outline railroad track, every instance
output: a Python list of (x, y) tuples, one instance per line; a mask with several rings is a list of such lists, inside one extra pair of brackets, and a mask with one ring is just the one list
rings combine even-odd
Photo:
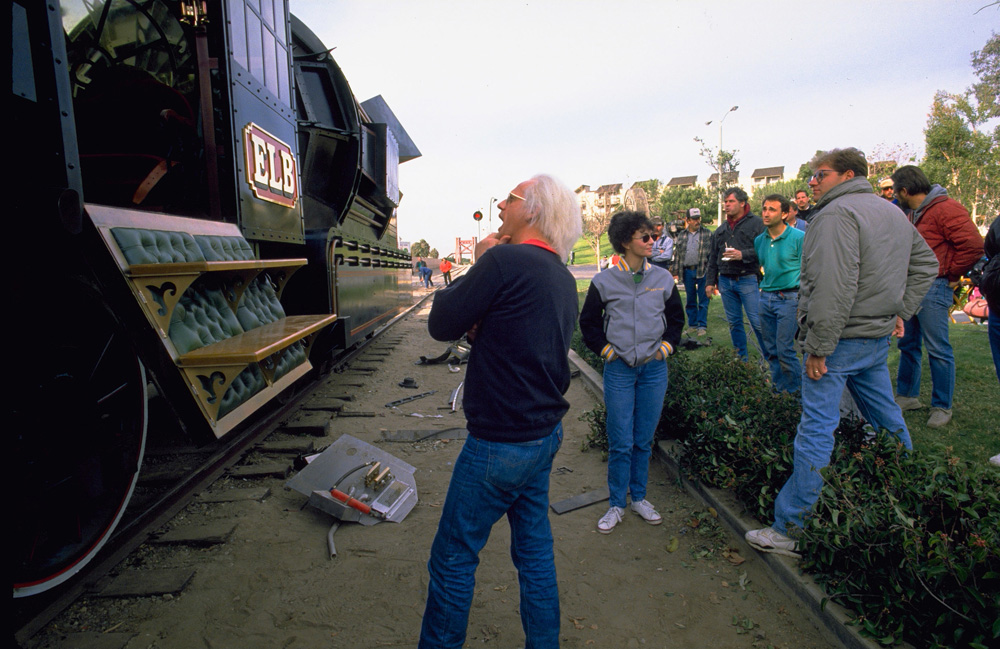
[[(148, 450), (147, 459), (163, 461), (163, 455), (182, 453), (185, 465), (195, 464), (195, 468), (186, 470), (177, 478), (177, 471), (170, 472), (174, 479), (153, 478), (161, 485), (145, 488), (148, 493), (136, 494), (125, 513), (125, 517), (99, 554), (70, 581), (60, 587), (33, 597), (14, 600), (14, 640), (21, 646), (81, 597), (92, 591), (100, 580), (149, 539), (151, 535), (185, 508), (197, 494), (222, 477), (254, 447), (266, 438), (299, 407), (300, 402), (322, 382), (326, 375), (314, 372), (299, 383), (259, 420), (246, 429), (217, 442), (197, 449)], [(330, 371), (337, 371), (349, 365), (364, 353), (396, 324), (424, 303), (434, 292), (417, 297), (414, 303), (366, 340), (340, 356), (330, 366)], [(141, 473), (140, 485), (149, 483)], [(144, 473), (148, 463), (144, 461)]]

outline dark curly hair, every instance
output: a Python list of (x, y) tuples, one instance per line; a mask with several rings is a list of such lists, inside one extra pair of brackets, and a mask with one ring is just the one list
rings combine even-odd
[(614, 250), (620, 254), (625, 254), (625, 246), (629, 243), (636, 232), (640, 230), (653, 230), (652, 224), (643, 212), (624, 211), (613, 214), (608, 229), (608, 238)]

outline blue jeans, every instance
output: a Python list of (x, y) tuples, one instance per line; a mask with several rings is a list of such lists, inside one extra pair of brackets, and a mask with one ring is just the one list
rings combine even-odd
[(946, 278), (938, 277), (922, 302), (919, 312), (905, 323), (905, 334), (898, 342), (900, 357), (897, 379), (897, 392), (898, 396), (919, 397), (921, 376), (921, 340), (926, 344), (932, 382), (931, 406), (949, 410), (952, 406), (955, 381), (955, 364), (953, 351), (949, 339), (949, 309), (953, 303), (953, 293)]
[(798, 391), (801, 385), (801, 365), (795, 349), (795, 336), (798, 326), (796, 315), (798, 300), (798, 291), (782, 291), (776, 292), (760, 291), (760, 315), (763, 355), (769, 364), (773, 387), (776, 391), (792, 393)]
[(887, 364), (889, 344), (887, 337), (841, 339), (833, 353), (825, 359), (828, 372), (818, 380), (802, 376), (802, 413), (794, 442), (793, 473), (781, 489), (775, 501), (775, 530), (788, 535), (790, 527), (803, 528), (824, 482), (819, 470), (829, 464), (834, 446), (834, 432), (840, 421), (839, 406), (845, 383), (865, 419), (878, 429), (891, 431), (908, 450), (913, 447), (900, 409), (893, 399), (891, 380)]
[(683, 281), (686, 293), (686, 311), (689, 327), (707, 328), (708, 298), (705, 291), (706, 283), (706, 277), (697, 278), (697, 268), (684, 268), (683, 273)]
[(745, 310), (751, 326), (756, 336), (761, 349), (763, 345), (758, 311), (759, 293), (757, 278), (753, 275), (745, 275), (738, 278), (733, 278), (720, 275), (718, 281), (726, 318), (729, 324), (732, 342), (742, 360), (748, 360), (747, 340), (743, 322), (743, 310)]
[(456, 462), (428, 564), (429, 578), (428, 594), (419, 643), (419, 649), (461, 648), (464, 644), (480, 551), (488, 540), (493, 525), (506, 514), (511, 531), (511, 556), (518, 573), (520, 588), (520, 614), (528, 649), (558, 648), (560, 623), (559, 604), (551, 529), (548, 517), (549, 476), (554, 457), (563, 440), (561, 422), (545, 438), (523, 443), (490, 442), (469, 436)]
[(604, 398), (607, 412), (606, 425), (609, 446), (608, 469), (608, 482), (611, 506), (625, 508), (627, 494), (631, 494), (632, 503), (645, 500), (652, 443), (662, 409), (668, 381), (667, 361), (653, 361), (637, 367), (629, 367), (622, 359), (616, 359), (603, 366)]
[(1000, 312), (995, 312), (992, 308), (989, 313), (988, 322), (988, 333), (995, 370), (997, 374), (998, 381), (1000, 381)]

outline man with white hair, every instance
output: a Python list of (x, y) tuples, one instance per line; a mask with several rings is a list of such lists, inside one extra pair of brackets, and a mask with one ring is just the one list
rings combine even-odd
[(476, 245), (476, 264), (448, 287), (437, 292), (428, 321), (429, 334), (438, 341), (452, 341), (468, 331), (472, 347), (466, 374), (463, 403), (469, 435), (456, 463), (428, 564), (429, 576), (428, 597), (418, 646), (422, 649), (463, 647), (474, 590), (478, 554), (488, 539), (493, 525), (506, 514), (511, 531), (511, 552), (520, 584), (520, 612), (528, 648), (558, 648), (560, 619), (552, 535), (548, 517), (549, 472), (563, 437), (561, 420), (570, 406), (563, 396), (571, 383), (567, 356), (579, 309), (575, 281), (564, 262), (583, 229), (576, 194), (550, 176), (540, 175), (517, 185), (498, 205), (502, 226)]

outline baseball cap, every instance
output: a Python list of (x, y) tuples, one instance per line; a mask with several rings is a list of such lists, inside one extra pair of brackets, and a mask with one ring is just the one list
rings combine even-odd
[(693, 218), (697, 217), (699, 220), (701, 217), (701, 212), (699, 208), (689, 208), (686, 214), (687, 218)]

